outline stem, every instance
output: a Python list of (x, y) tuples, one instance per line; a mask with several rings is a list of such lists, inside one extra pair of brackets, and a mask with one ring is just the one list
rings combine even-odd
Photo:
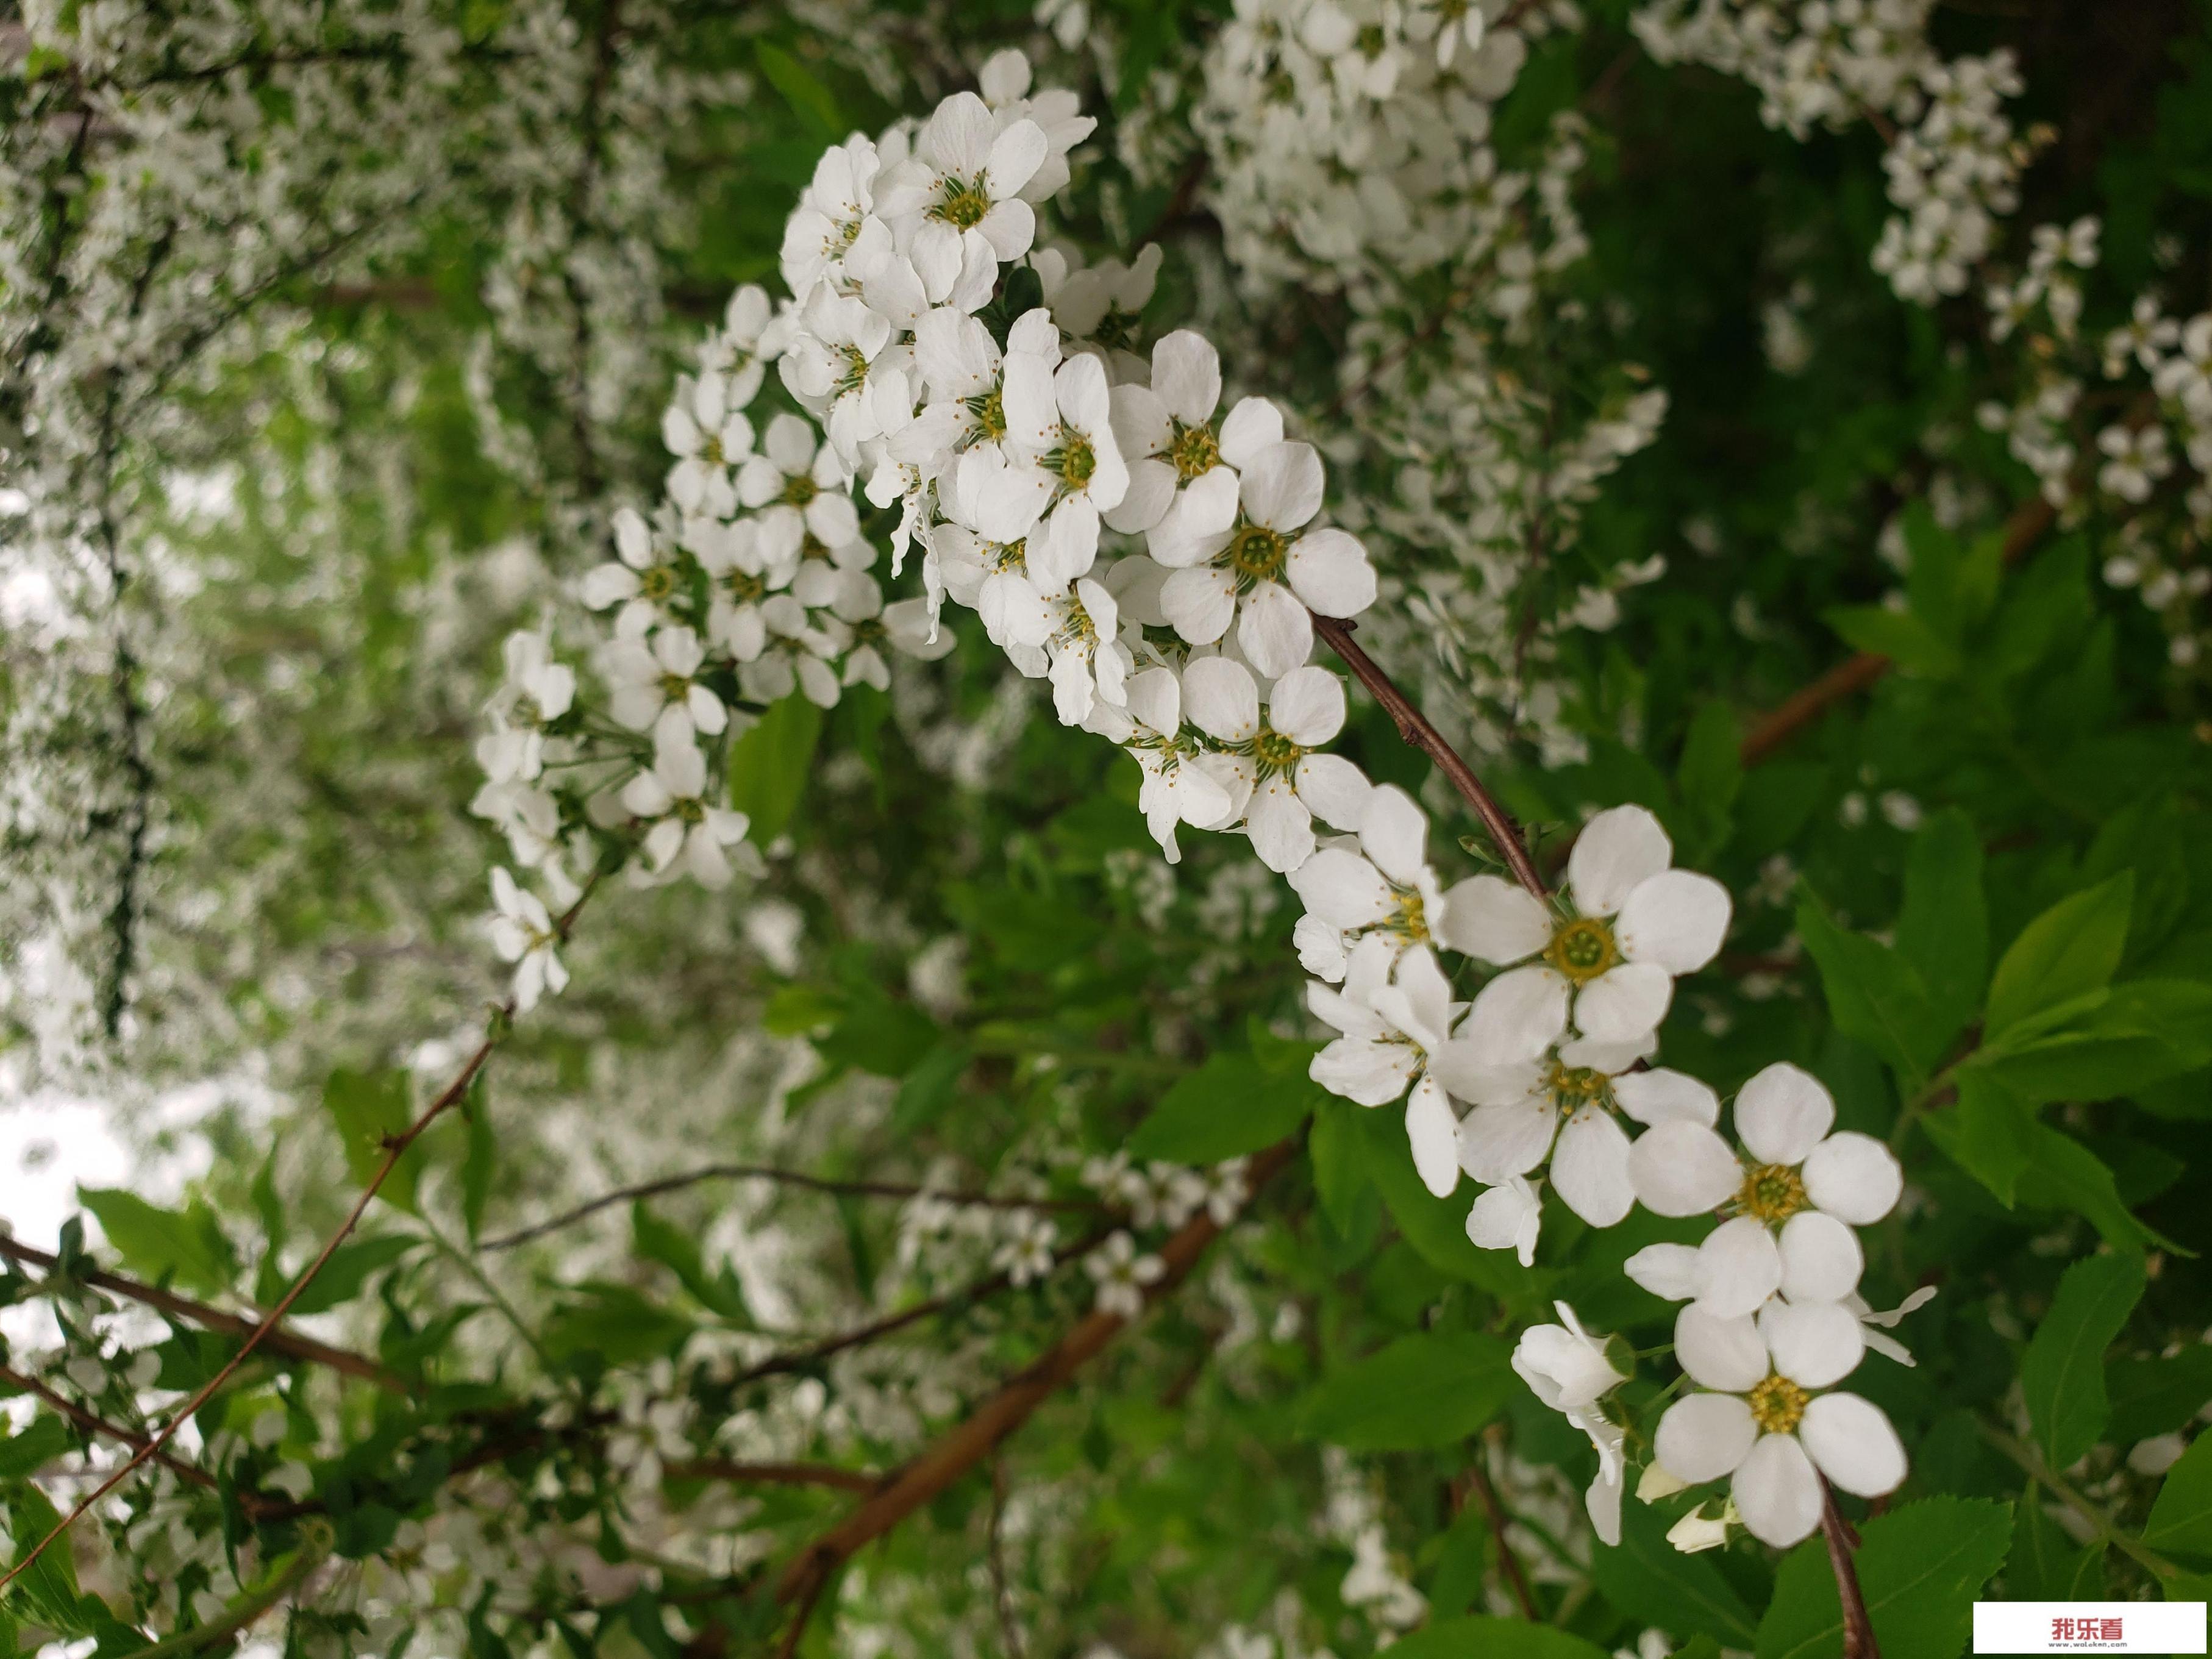
[(540, 1340), (512, 1303), (471, 1255), (449, 1239), (425, 1214), (417, 1218), (434, 1246), (479, 1287), (549, 1374), (553, 1374), (556, 1368)]
[[(1093, 1310), (1048, 1352), (1006, 1382), (962, 1422), (893, 1475), (884, 1486), (840, 1523), (806, 1545), (783, 1569), (774, 1592), (778, 1601), (809, 1609), (832, 1577), (853, 1556), (943, 1492), (1022, 1426), (1036, 1410), (1131, 1322), (1119, 1315)], [(1176, 1289), (1223, 1229), (1203, 1208), (1165, 1242), (1159, 1254), (1167, 1271), (1146, 1292), (1148, 1306)], [(1248, 1172), (1248, 1206), (1267, 1181), (1293, 1160), (1299, 1147), (1292, 1138), (1255, 1155)]]
[(1500, 856), (1523, 888), (1540, 900), (1548, 896), (1548, 889), (1529, 855), (1517, 825), (1438, 731), (1352, 638), (1352, 623), (1313, 615), (1311, 625), (1394, 720), (1402, 738), (1411, 746), (1428, 755), (1475, 811)]
[(2155, 1577), (2172, 1579), (2181, 1571), (2175, 1564), (2142, 1544), (2139, 1540), (2116, 1529), (2108, 1517), (2076, 1489), (2048, 1468), (2036, 1450), (2027, 1443), (1985, 1421), (1978, 1425), (1985, 1440), (2012, 1460), (2035, 1481), (2042, 1485), (2090, 1526), (2100, 1543), (2119, 1550)]
[(1823, 1478), (1821, 1530), (1838, 1589), (1842, 1610), (1844, 1659), (1880, 1659), (1880, 1650), (1856, 1570), (1852, 1552), (1856, 1543), (1856, 1536), (1838, 1510), (1832, 1486)]
[[(35, 1397), (85, 1431), (137, 1449), (145, 1444), (149, 1437), (139, 1431), (104, 1419), (32, 1376), (5, 1366), (0, 1366), (0, 1382)], [(202, 1469), (166, 1452), (157, 1452), (153, 1460), (189, 1484), (211, 1492), (219, 1488), (216, 1480)], [(250, 1511), (254, 1505), (253, 1495), (242, 1492), (239, 1494)]]
[(1530, 1585), (1506, 1535), (1507, 1519), (1493, 1485), (1481, 1462), (1482, 1452), (1478, 1449), (1477, 1457), (1466, 1472), (1467, 1483), (1480, 1502), (1497, 1546), (1501, 1571), (1526, 1620), (1540, 1622), (1541, 1617)]
[(750, 1462), (710, 1458), (669, 1462), (662, 1466), (665, 1477), (678, 1480), (718, 1480), (769, 1485), (817, 1486), (867, 1493), (878, 1489), (884, 1478), (876, 1472), (825, 1465), (795, 1463)]
[(694, 1170), (617, 1188), (549, 1219), (480, 1243), (478, 1251), (506, 1250), (541, 1237), (623, 1202), (662, 1195), (709, 1181), (756, 1179), (838, 1196), (910, 1199), (928, 1196), (961, 1207), (1100, 1213), (1107, 1207), (1090, 1200), (994, 1195), (975, 1191), (934, 1188), (922, 1184), (830, 1178), (779, 1167), (742, 1164), (715, 1164)]
[[(163, 1449), (174, 1434), (220, 1390), (288, 1312), (352, 1232), (401, 1158), (438, 1118), (460, 1102), (508, 1028), (515, 1010), (512, 996), (499, 1009), (487, 1034), (447, 1086), (403, 1132), (386, 1139), (385, 1157), (343, 1218), (282, 1297), (248, 1334), (236, 1352), (117, 1469), (63, 1516), (0, 1580), (0, 1590), (18, 1579), (82, 1516)], [(596, 884), (594, 879), (556, 923), (555, 933), (564, 943)]]

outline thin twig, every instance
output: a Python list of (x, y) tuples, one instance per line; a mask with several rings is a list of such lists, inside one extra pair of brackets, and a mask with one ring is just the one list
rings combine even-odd
[[(1118, 1314), (1093, 1310), (1049, 1351), (1007, 1381), (957, 1425), (891, 1476), (881, 1490), (839, 1523), (809, 1543), (787, 1565), (777, 1583), (776, 1600), (808, 1607), (847, 1560), (953, 1485), (1024, 1424), (1044, 1402), (1131, 1322)], [(1165, 1272), (1146, 1292), (1148, 1306), (1174, 1291), (1224, 1228), (1202, 1208), (1164, 1243), (1159, 1253)], [(1286, 1139), (1255, 1156), (1248, 1170), (1249, 1205), (1266, 1183), (1297, 1156), (1297, 1141)]]
[[(254, 1331), (261, 1316), (244, 1316), (204, 1304), (120, 1274), (94, 1269), (76, 1281), (225, 1335), (246, 1335)], [(307, 1363), (316, 1364), (394, 1391), (405, 1391), (410, 1384), (368, 1358), (277, 1328), (268, 1329), (258, 1345), (268, 1352)], [(58, 1256), (0, 1234), (0, 1256), (51, 1273), (60, 1266)]]
[(705, 1458), (669, 1462), (661, 1466), (665, 1478), (680, 1480), (726, 1480), (739, 1483), (824, 1486), (866, 1493), (875, 1492), (884, 1478), (878, 1472), (817, 1464), (739, 1462), (724, 1459)]
[(1354, 640), (1352, 623), (1313, 615), (1312, 626), (1393, 719), (1405, 743), (1427, 754), (1474, 811), (1503, 860), (1526, 890), (1541, 900), (1549, 891), (1530, 856), (1517, 825), (1445, 738)]
[(1098, 1213), (1107, 1207), (1091, 1200), (1023, 1198), (890, 1182), (836, 1179), (778, 1167), (745, 1164), (720, 1163), (693, 1170), (616, 1188), (543, 1222), (479, 1243), (479, 1251), (505, 1250), (556, 1231), (610, 1207), (632, 1200), (659, 1196), (709, 1181), (757, 1179), (835, 1195), (908, 1199), (927, 1196), (961, 1207)]
[(2119, 1549), (2150, 1573), (2160, 1578), (2174, 1578), (2181, 1571), (2175, 1564), (2114, 1527), (2109, 1516), (2058, 1474), (2051, 1470), (2032, 1446), (2014, 1436), (1985, 1421), (1978, 1424), (1984, 1438), (2014, 1461), (2027, 1475), (2047, 1489), (2091, 1528), (2100, 1543)]
[[(404, 1131), (386, 1139), (384, 1158), (340, 1224), (280, 1299), (248, 1335), (237, 1352), (125, 1462), (66, 1514), (0, 1579), (1, 1590), (25, 1573), (72, 1524), (156, 1454), (220, 1390), (289, 1311), (356, 1227), (402, 1157), (439, 1117), (461, 1101), (504, 1034), (515, 1010), (512, 996), (498, 1010), (485, 1036), (447, 1086)], [(595, 884), (589, 884), (555, 925), (556, 939), (565, 941)]]
[[(149, 1437), (139, 1431), (105, 1419), (33, 1377), (0, 1364), (0, 1382), (37, 1398), (83, 1431), (137, 1449), (146, 1445)], [(218, 1489), (218, 1482), (204, 1470), (166, 1451), (156, 1452), (152, 1460), (191, 1486), (211, 1491)]]
[(1507, 1520), (1496, 1491), (1482, 1463), (1483, 1451), (1478, 1447), (1476, 1457), (1466, 1472), (1467, 1483), (1480, 1502), (1497, 1546), (1501, 1572), (1524, 1617), (1534, 1622), (1542, 1618), (1530, 1585), (1507, 1536)]
[(1821, 1530), (1838, 1589), (1842, 1612), (1844, 1659), (1880, 1659), (1880, 1650), (1852, 1557), (1857, 1538), (1838, 1510), (1832, 1489), (1823, 1477)]

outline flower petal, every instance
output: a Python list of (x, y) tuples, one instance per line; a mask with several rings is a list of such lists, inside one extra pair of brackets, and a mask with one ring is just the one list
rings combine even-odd
[(1765, 1067), (1744, 1084), (1737, 1097), (1734, 1113), (1735, 1131), (1747, 1152), (1759, 1163), (1794, 1166), (1802, 1163), (1833, 1125), (1835, 1108), (1832, 1095), (1816, 1079), (1796, 1066), (1781, 1061)]
[(1441, 1085), (1425, 1074), (1411, 1091), (1407, 1107), (1407, 1127), (1415, 1167), (1428, 1190), (1437, 1198), (1448, 1197), (1456, 1185), (1460, 1171), (1457, 1153), (1457, 1124)]
[(1486, 984), (1474, 1000), (1463, 1032), (1492, 1065), (1534, 1059), (1553, 1045), (1565, 1028), (1569, 985), (1565, 980), (1549, 968), (1529, 966), (1512, 969)]
[(1558, 1121), (1558, 1112), (1548, 1098), (1533, 1097), (1514, 1102), (1477, 1106), (1457, 1127), (1458, 1154), (1461, 1167), (1479, 1182), (1494, 1185), (1536, 1168), (1550, 1150)]
[(1427, 818), (1411, 796), (1394, 785), (1376, 786), (1370, 793), (1358, 827), (1362, 851), (1388, 878), (1401, 886), (1417, 886), (1425, 870)]
[(1493, 874), (1482, 874), (1466, 878), (1448, 890), (1440, 936), (1452, 948), (1483, 962), (1502, 964), (1520, 961), (1544, 949), (1553, 936), (1553, 919), (1547, 906), (1516, 884)]
[(1623, 1219), (1634, 1203), (1635, 1194), (1627, 1172), (1631, 1147), (1627, 1136), (1609, 1112), (1587, 1106), (1576, 1113), (1561, 1130), (1552, 1159), (1551, 1177), (1554, 1189), (1574, 1212), (1593, 1226), (1608, 1227)]
[(1779, 1255), (1771, 1235), (1765, 1224), (1751, 1216), (1741, 1216), (1721, 1224), (1698, 1247), (1702, 1279), (1698, 1302), (1720, 1318), (1751, 1314), (1765, 1304), (1778, 1286), (1781, 1272)]
[(1615, 930), (1622, 951), (1632, 961), (1654, 963), (1676, 975), (1703, 969), (1717, 953), (1731, 918), (1731, 902), (1727, 890), (1711, 878), (1692, 872), (1667, 869), (1635, 885), (1621, 907)]
[(1823, 1503), (1819, 1480), (1803, 1449), (1791, 1435), (1771, 1434), (1762, 1437), (1736, 1471), (1730, 1490), (1739, 1512), (1751, 1534), (1778, 1548), (1788, 1548), (1809, 1535), (1818, 1524)]
[(1532, 1186), (1519, 1178), (1489, 1188), (1478, 1196), (1467, 1220), (1467, 1236), (1480, 1249), (1515, 1249), (1522, 1267), (1532, 1266), (1540, 1224), (1540, 1207)]
[(1304, 604), (1323, 617), (1355, 617), (1373, 605), (1378, 593), (1378, 577), (1362, 544), (1347, 532), (1333, 527), (1312, 531), (1291, 545), (1287, 555), (1285, 574), (1291, 587)]
[(1765, 1377), (1770, 1369), (1768, 1349), (1754, 1319), (1746, 1315), (1722, 1320), (1693, 1303), (1679, 1311), (1674, 1329), (1675, 1358), (1693, 1381), (1705, 1387), (1729, 1393), (1745, 1393)]
[(1863, 1252), (1853, 1229), (1825, 1212), (1814, 1209), (1791, 1217), (1782, 1228), (1778, 1243), (1783, 1264), (1782, 1293), (1794, 1301), (1839, 1301), (1855, 1291), (1863, 1270)]
[(1277, 681), (1268, 694), (1268, 725), (1304, 748), (1316, 748), (1334, 738), (1344, 726), (1346, 705), (1343, 682), (1328, 670), (1318, 666), (1294, 668)]
[(1628, 1257), (1623, 1270), (1636, 1285), (1666, 1301), (1683, 1301), (1695, 1297), (1703, 1283), (1704, 1265), (1697, 1248), (1682, 1244), (1662, 1243), (1648, 1246)]
[(1712, 1127), (1691, 1120), (1680, 1119), (1658, 1124), (1637, 1139), (1631, 1150), (1628, 1172), (1638, 1199), (1648, 1208), (1662, 1216), (1685, 1217), (1713, 1212), (1739, 1189), (1742, 1181), (1742, 1170), (1733, 1151)]
[(1614, 967), (1583, 987), (1575, 998), (1574, 1019), (1582, 1036), (1605, 1042), (1629, 1042), (1653, 1031), (1664, 1018), (1671, 1001), (1674, 981), (1666, 970), (1652, 963), (1629, 963)]
[(1802, 1170), (1808, 1194), (1820, 1209), (1854, 1225), (1869, 1225), (1890, 1213), (1902, 1193), (1902, 1171), (1897, 1158), (1881, 1141), (1852, 1131), (1831, 1135), (1808, 1155)]
[(1858, 1497), (1878, 1497), (1897, 1489), (1907, 1473), (1907, 1460), (1899, 1438), (1886, 1414), (1875, 1405), (1849, 1391), (1821, 1395), (1808, 1404), (1797, 1430), (1806, 1449), (1822, 1473), (1838, 1488)]
[(1710, 1127), (1717, 1123), (1720, 1101), (1712, 1089), (1700, 1079), (1663, 1067), (1646, 1071), (1625, 1073), (1614, 1078), (1611, 1085), (1617, 1103), (1632, 1119), (1649, 1126), (1678, 1121), (1698, 1123)]
[(1594, 816), (1578, 836), (1568, 860), (1569, 884), (1577, 907), (1584, 915), (1609, 916), (1618, 914), (1634, 887), (1668, 867), (1673, 846), (1656, 817), (1644, 807), (1630, 805), (1608, 809)]
[(1688, 1485), (1700, 1484), (1733, 1473), (1744, 1462), (1758, 1438), (1758, 1428), (1747, 1402), (1730, 1393), (1693, 1393), (1671, 1406), (1660, 1421), (1655, 1437), (1655, 1455), (1668, 1474)]
[(1764, 1306), (1756, 1322), (1778, 1373), (1807, 1389), (1824, 1389), (1849, 1376), (1864, 1357), (1865, 1345), (1858, 1320), (1848, 1308), (1836, 1302), (1791, 1303), (1778, 1298)]

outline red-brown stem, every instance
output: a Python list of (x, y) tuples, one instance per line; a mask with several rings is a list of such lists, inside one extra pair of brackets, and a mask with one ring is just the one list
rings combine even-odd
[(1354, 640), (1352, 623), (1313, 615), (1312, 626), (1392, 718), (1405, 742), (1427, 755), (1474, 809), (1500, 856), (1523, 888), (1540, 900), (1549, 890), (1527, 849), (1517, 825), (1445, 738)]
[[(0, 1365), (0, 1382), (32, 1395), (85, 1431), (135, 1449), (146, 1445), (149, 1437), (140, 1431), (106, 1420), (32, 1376)], [(163, 1451), (155, 1455), (154, 1461), (187, 1483), (210, 1491), (217, 1489), (217, 1482), (204, 1471)]]
[(1844, 1659), (1880, 1659), (1879, 1648), (1852, 1557), (1856, 1537), (1837, 1508), (1833, 1491), (1823, 1479), (1821, 1530), (1838, 1588), (1842, 1612)]
[(1481, 1462), (1482, 1450), (1478, 1445), (1476, 1458), (1465, 1473), (1466, 1482), (1480, 1503), (1497, 1547), (1501, 1571), (1525, 1618), (1538, 1622), (1541, 1617), (1530, 1585), (1506, 1534), (1506, 1520), (1500, 1500)]
[[(491, 1029), (447, 1086), (404, 1131), (386, 1139), (384, 1158), (342, 1221), (278, 1302), (247, 1335), (237, 1352), (117, 1469), (64, 1516), (0, 1580), (2, 1590), (27, 1571), (70, 1526), (149, 1460), (160, 1454), (179, 1428), (218, 1392), (287, 1314), (354, 1230), (401, 1158), (441, 1115), (459, 1103), (490, 1055), (516, 1009), (512, 997), (500, 1007)], [(554, 926), (557, 939), (565, 941), (592, 890), (589, 885)]]
[[(957, 1426), (890, 1476), (880, 1490), (839, 1523), (809, 1543), (787, 1564), (777, 1582), (776, 1600), (809, 1610), (831, 1577), (853, 1556), (947, 1489), (997, 1448), (1130, 1322), (1118, 1315), (1094, 1310), (1046, 1353), (1004, 1383)], [(1203, 1208), (1166, 1241), (1159, 1253), (1166, 1272), (1147, 1292), (1148, 1303), (1159, 1300), (1177, 1287), (1223, 1229)], [(1253, 1196), (1297, 1154), (1295, 1139), (1279, 1143), (1253, 1158), (1246, 1176)]]
[[(204, 1304), (119, 1274), (97, 1270), (83, 1274), (81, 1283), (224, 1334), (246, 1336), (255, 1329), (259, 1316), (251, 1318)], [(263, 1348), (290, 1358), (319, 1364), (395, 1391), (408, 1389), (406, 1381), (362, 1355), (339, 1349), (281, 1328), (271, 1328), (259, 1343)], [(0, 1235), (0, 1256), (50, 1273), (60, 1265), (58, 1256)]]

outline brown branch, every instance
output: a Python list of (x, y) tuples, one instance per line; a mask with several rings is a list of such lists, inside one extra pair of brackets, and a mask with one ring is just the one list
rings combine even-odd
[[(747, 1369), (732, 1379), (732, 1386), (740, 1386), (771, 1376), (806, 1370), (836, 1353), (889, 1335), (948, 1309), (977, 1302), (1012, 1285), (1012, 1272), (1001, 1269), (959, 1291), (933, 1298), (799, 1349), (775, 1355)], [(1119, 1225), (1100, 1228), (1054, 1252), (1055, 1268), (1096, 1249), (1119, 1229)]]
[(1467, 1485), (1480, 1501), (1498, 1548), (1500, 1569), (1524, 1618), (1539, 1622), (1542, 1618), (1527, 1577), (1506, 1535), (1507, 1522), (1499, 1498), (1481, 1462), (1483, 1453), (1478, 1446), (1475, 1460), (1464, 1473)]
[(817, 1464), (738, 1462), (726, 1459), (704, 1458), (665, 1462), (661, 1468), (665, 1478), (681, 1480), (726, 1480), (750, 1484), (817, 1486), (871, 1494), (880, 1487), (884, 1476), (872, 1471)]
[(1312, 615), (1312, 627), (1346, 664), (1394, 720), (1404, 742), (1427, 755), (1474, 809), (1502, 859), (1524, 889), (1541, 900), (1549, 890), (1528, 853), (1517, 825), (1438, 731), (1353, 639), (1352, 622)]
[[(1755, 723), (1741, 741), (1739, 757), (1745, 767), (1760, 763), (1800, 731), (1816, 721), (1833, 704), (1870, 687), (1890, 672), (1891, 659), (1877, 653), (1860, 653), (1830, 669)], [(2001, 556), (2007, 564), (2018, 561), (2055, 521), (2056, 509), (2040, 494), (2015, 509), (2006, 523)]]
[[(140, 1431), (102, 1419), (35, 1378), (5, 1366), (0, 1366), (0, 1382), (35, 1397), (87, 1432), (138, 1449), (146, 1447), (149, 1437)], [(159, 1449), (152, 1454), (152, 1460), (187, 1483), (208, 1491), (218, 1490), (218, 1482), (203, 1469)], [(240, 1492), (241, 1499), (250, 1499), (250, 1494)]]
[[(225, 1335), (243, 1336), (252, 1334), (262, 1321), (258, 1313), (251, 1317), (231, 1313), (116, 1273), (94, 1269), (76, 1281)], [(317, 1364), (392, 1390), (405, 1391), (411, 1384), (370, 1358), (274, 1326), (261, 1335), (258, 1346), (270, 1352), (307, 1363)], [(0, 1256), (51, 1273), (59, 1265), (58, 1257), (0, 1234)]]
[(690, 1171), (615, 1189), (546, 1220), (479, 1244), (480, 1251), (504, 1250), (543, 1237), (622, 1202), (658, 1196), (712, 1180), (759, 1179), (834, 1195), (909, 1199), (929, 1195), (961, 1207), (1100, 1213), (1107, 1207), (1091, 1200), (1020, 1198), (962, 1190), (940, 1189), (914, 1183), (835, 1179), (779, 1167), (744, 1164), (716, 1164)]
[[(385, 1157), (342, 1221), (278, 1302), (250, 1332), (236, 1352), (125, 1462), (65, 1515), (0, 1578), (1, 1590), (25, 1573), (77, 1520), (164, 1448), (181, 1426), (209, 1402), (277, 1325), (354, 1230), (402, 1157), (438, 1118), (460, 1102), (505, 1034), (516, 1010), (513, 995), (497, 1008), (487, 1034), (447, 1086), (404, 1131), (385, 1139)], [(596, 877), (555, 924), (555, 937), (564, 943), (596, 884)]]
[(1821, 1530), (1838, 1589), (1842, 1609), (1844, 1659), (1880, 1659), (1880, 1650), (1852, 1558), (1857, 1538), (1837, 1508), (1833, 1491), (1823, 1478)]
[[(809, 1607), (844, 1562), (953, 1485), (1023, 1425), (1039, 1407), (1130, 1322), (1119, 1315), (1095, 1310), (1077, 1324), (1057, 1345), (1006, 1382), (964, 1420), (890, 1477), (882, 1490), (801, 1550), (786, 1566), (775, 1587), (778, 1601)], [(1177, 1288), (1223, 1229), (1203, 1208), (1167, 1240), (1159, 1253), (1166, 1272), (1147, 1291), (1147, 1303), (1155, 1303)], [(1248, 1170), (1249, 1205), (1262, 1186), (1296, 1157), (1297, 1142), (1289, 1139), (1255, 1156)]]

